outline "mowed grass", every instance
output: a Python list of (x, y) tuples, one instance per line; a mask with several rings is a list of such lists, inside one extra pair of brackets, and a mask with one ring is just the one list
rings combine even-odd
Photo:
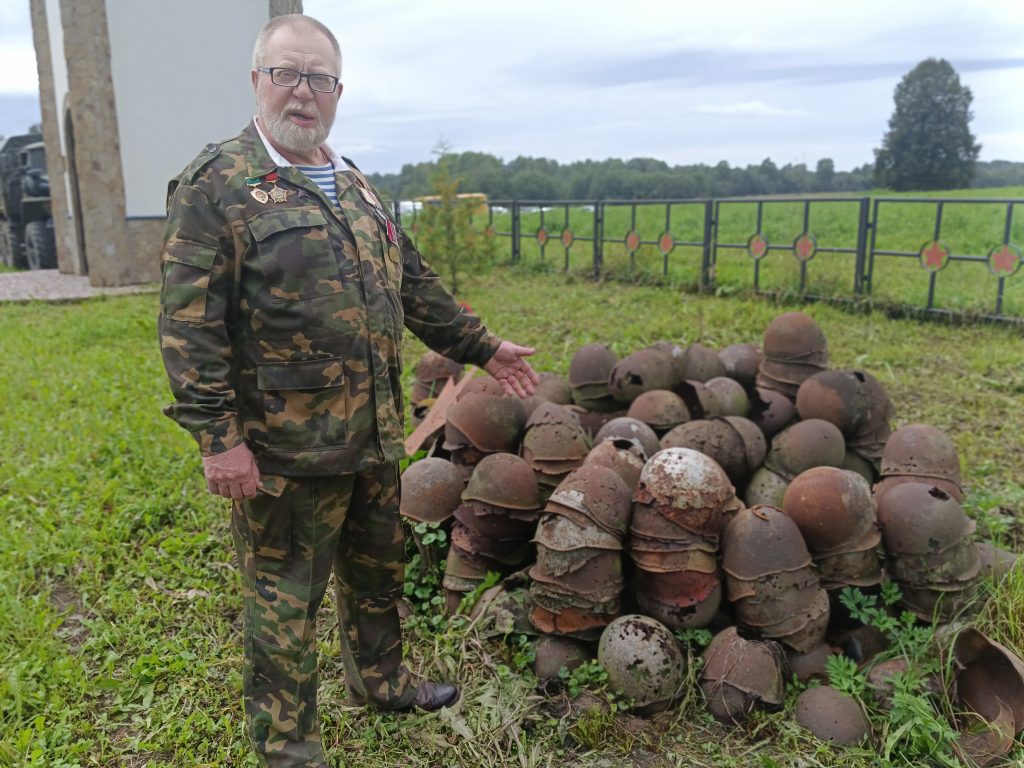
[[(972, 202), (995, 198), (1020, 200), (1010, 215), (1009, 241), (1024, 248), (1024, 187), (941, 191), (896, 195), (883, 190), (870, 193), (871, 199), (880, 198), (874, 244), (876, 251), (901, 251), (914, 256), (875, 255), (870, 292), (857, 297), (854, 291), (855, 260), (860, 202), (813, 195), (805, 213), (805, 204), (782, 197), (767, 199), (762, 205), (745, 199), (723, 200), (718, 207), (717, 252), (714, 277), (717, 290), (728, 293), (756, 286), (763, 291), (854, 298), (895, 306), (927, 307), (931, 289), (933, 308), (973, 314), (996, 314), (1000, 280), (983, 261), (962, 261), (960, 257), (985, 257), (1006, 238), (1007, 203)], [(635, 206), (617, 203), (604, 206), (603, 270), (607, 276), (642, 282), (664, 282), (694, 289), (699, 287), (705, 212), (703, 203), (639, 203)], [(521, 213), (521, 262), (540, 270), (593, 271), (593, 206), (554, 205), (543, 211), (535, 207)], [(902, 202), (906, 198), (955, 198), (963, 202), (944, 203), (939, 237), (949, 245), (954, 259), (935, 276), (935, 287), (916, 255), (935, 235), (938, 204), (931, 202)], [(1024, 268), (1003, 281), (1000, 313), (1024, 318)], [(511, 215), (498, 212), (492, 220), (500, 234), (495, 245), (500, 258), (511, 257)], [(793, 243), (805, 230), (814, 235), (819, 250), (803, 269), (793, 253)], [(759, 230), (769, 242), (769, 251), (757, 266), (745, 248), (750, 237)], [(632, 255), (623, 244), (629, 231), (638, 232), (642, 245)], [(666, 257), (658, 247), (659, 238), (668, 232), (677, 244)], [(551, 237), (542, 248), (534, 234), (543, 227)], [(569, 249), (559, 239), (566, 229), (574, 235)], [(476, 217), (481, 228), (487, 224), (487, 216)]]
[[(153, 295), (102, 299), (72, 305), (0, 305), (0, 511), (6, 524), (0, 550), (0, 766), (255, 766), (245, 738), (241, 706), (240, 594), (230, 546), (227, 505), (204, 492), (197, 451), (190, 437), (159, 413), (169, 397), (155, 341), (157, 301)], [(433, 715), (381, 715), (344, 706), (344, 686), (330, 601), (321, 614), (321, 722), (332, 765), (371, 768), (402, 766), (855, 766), (880, 766), (877, 745), (844, 750), (816, 742), (793, 724), (790, 707), (734, 729), (713, 724), (693, 686), (682, 705), (649, 721), (611, 714), (601, 691), (590, 708), (539, 695), (528, 672), (517, 670), (510, 646), (455, 624), (439, 634), (416, 628), (407, 634), (411, 664), (418, 673), (462, 681), (464, 701), (456, 710)], [(863, 367), (877, 374), (899, 407), (896, 425), (924, 421), (945, 430), (958, 445), (970, 494), (968, 508), (1002, 544), (1021, 547), (1024, 506), (1020, 458), (1024, 449), (1024, 347), (1017, 329), (920, 323), (814, 305), (807, 308), (829, 336), (833, 365)], [(623, 354), (660, 339), (716, 346), (759, 339), (768, 321), (786, 308), (765, 301), (688, 295), (672, 289), (502, 269), (470, 280), (460, 299), (471, 304), (500, 335), (537, 347), (536, 367), (564, 374), (574, 351), (585, 342), (604, 341)], [(1023, 652), (1019, 615), (1024, 586), (1019, 579), (996, 590), (982, 619), (997, 639)], [(406, 382), (424, 347), (412, 339), (405, 345)]]

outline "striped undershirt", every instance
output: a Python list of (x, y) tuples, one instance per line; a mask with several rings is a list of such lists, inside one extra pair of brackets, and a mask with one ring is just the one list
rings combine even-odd
[(315, 183), (336, 208), (338, 207), (337, 195), (333, 164), (329, 163), (325, 165), (317, 166), (295, 165), (296, 169), (306, 175), (309, 179)]

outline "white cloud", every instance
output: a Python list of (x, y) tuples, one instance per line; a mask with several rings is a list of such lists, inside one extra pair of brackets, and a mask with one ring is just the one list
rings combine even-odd
[(741, 102), (725, 105), (703, 105), (695, 107), (695, 111), (703, 114), (727, 116), (797, 116), (805, 114), (803, 110), (796, 110), (773, 107), (758, 100), (746, 102)]

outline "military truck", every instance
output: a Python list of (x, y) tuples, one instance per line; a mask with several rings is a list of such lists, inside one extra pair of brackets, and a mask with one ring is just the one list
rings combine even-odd
[(4, 265), (24, 269), (49, 269), (57, 266), (49, 183), (46, 167), (45, 147), (38, 133), (9, 137), (0, 148), (0, 260)]

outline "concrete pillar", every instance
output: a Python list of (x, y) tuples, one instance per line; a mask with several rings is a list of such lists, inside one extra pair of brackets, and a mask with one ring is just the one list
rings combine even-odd
[(59, 122), (62, 118), (59, 106), (56, 102), (53, 68), (46, 12), (46, 0), (30, 0), (30, 5), (39, 82), (43, 137), (46, 147), (47, 169), (51, 190), (51, 204), (59, 270), (63, 273), (80, 275), (85, 273), (84, 265), (78, 252), (73, 222), (69, 217), (69, 204), (64, 178), (66, 163), (60, 138)]
[(115, 286), (137, 282), (126, 254), (125, 198), (118, 129), (110, 63), (110, 48), (104, 0), (61, 0), (62, 22), (68, 71), (69, 107), (74, 125), (75, 151), (74, 159), (80, 193), (81, 221), (85, 255), (91, 284), (95, 286)]

